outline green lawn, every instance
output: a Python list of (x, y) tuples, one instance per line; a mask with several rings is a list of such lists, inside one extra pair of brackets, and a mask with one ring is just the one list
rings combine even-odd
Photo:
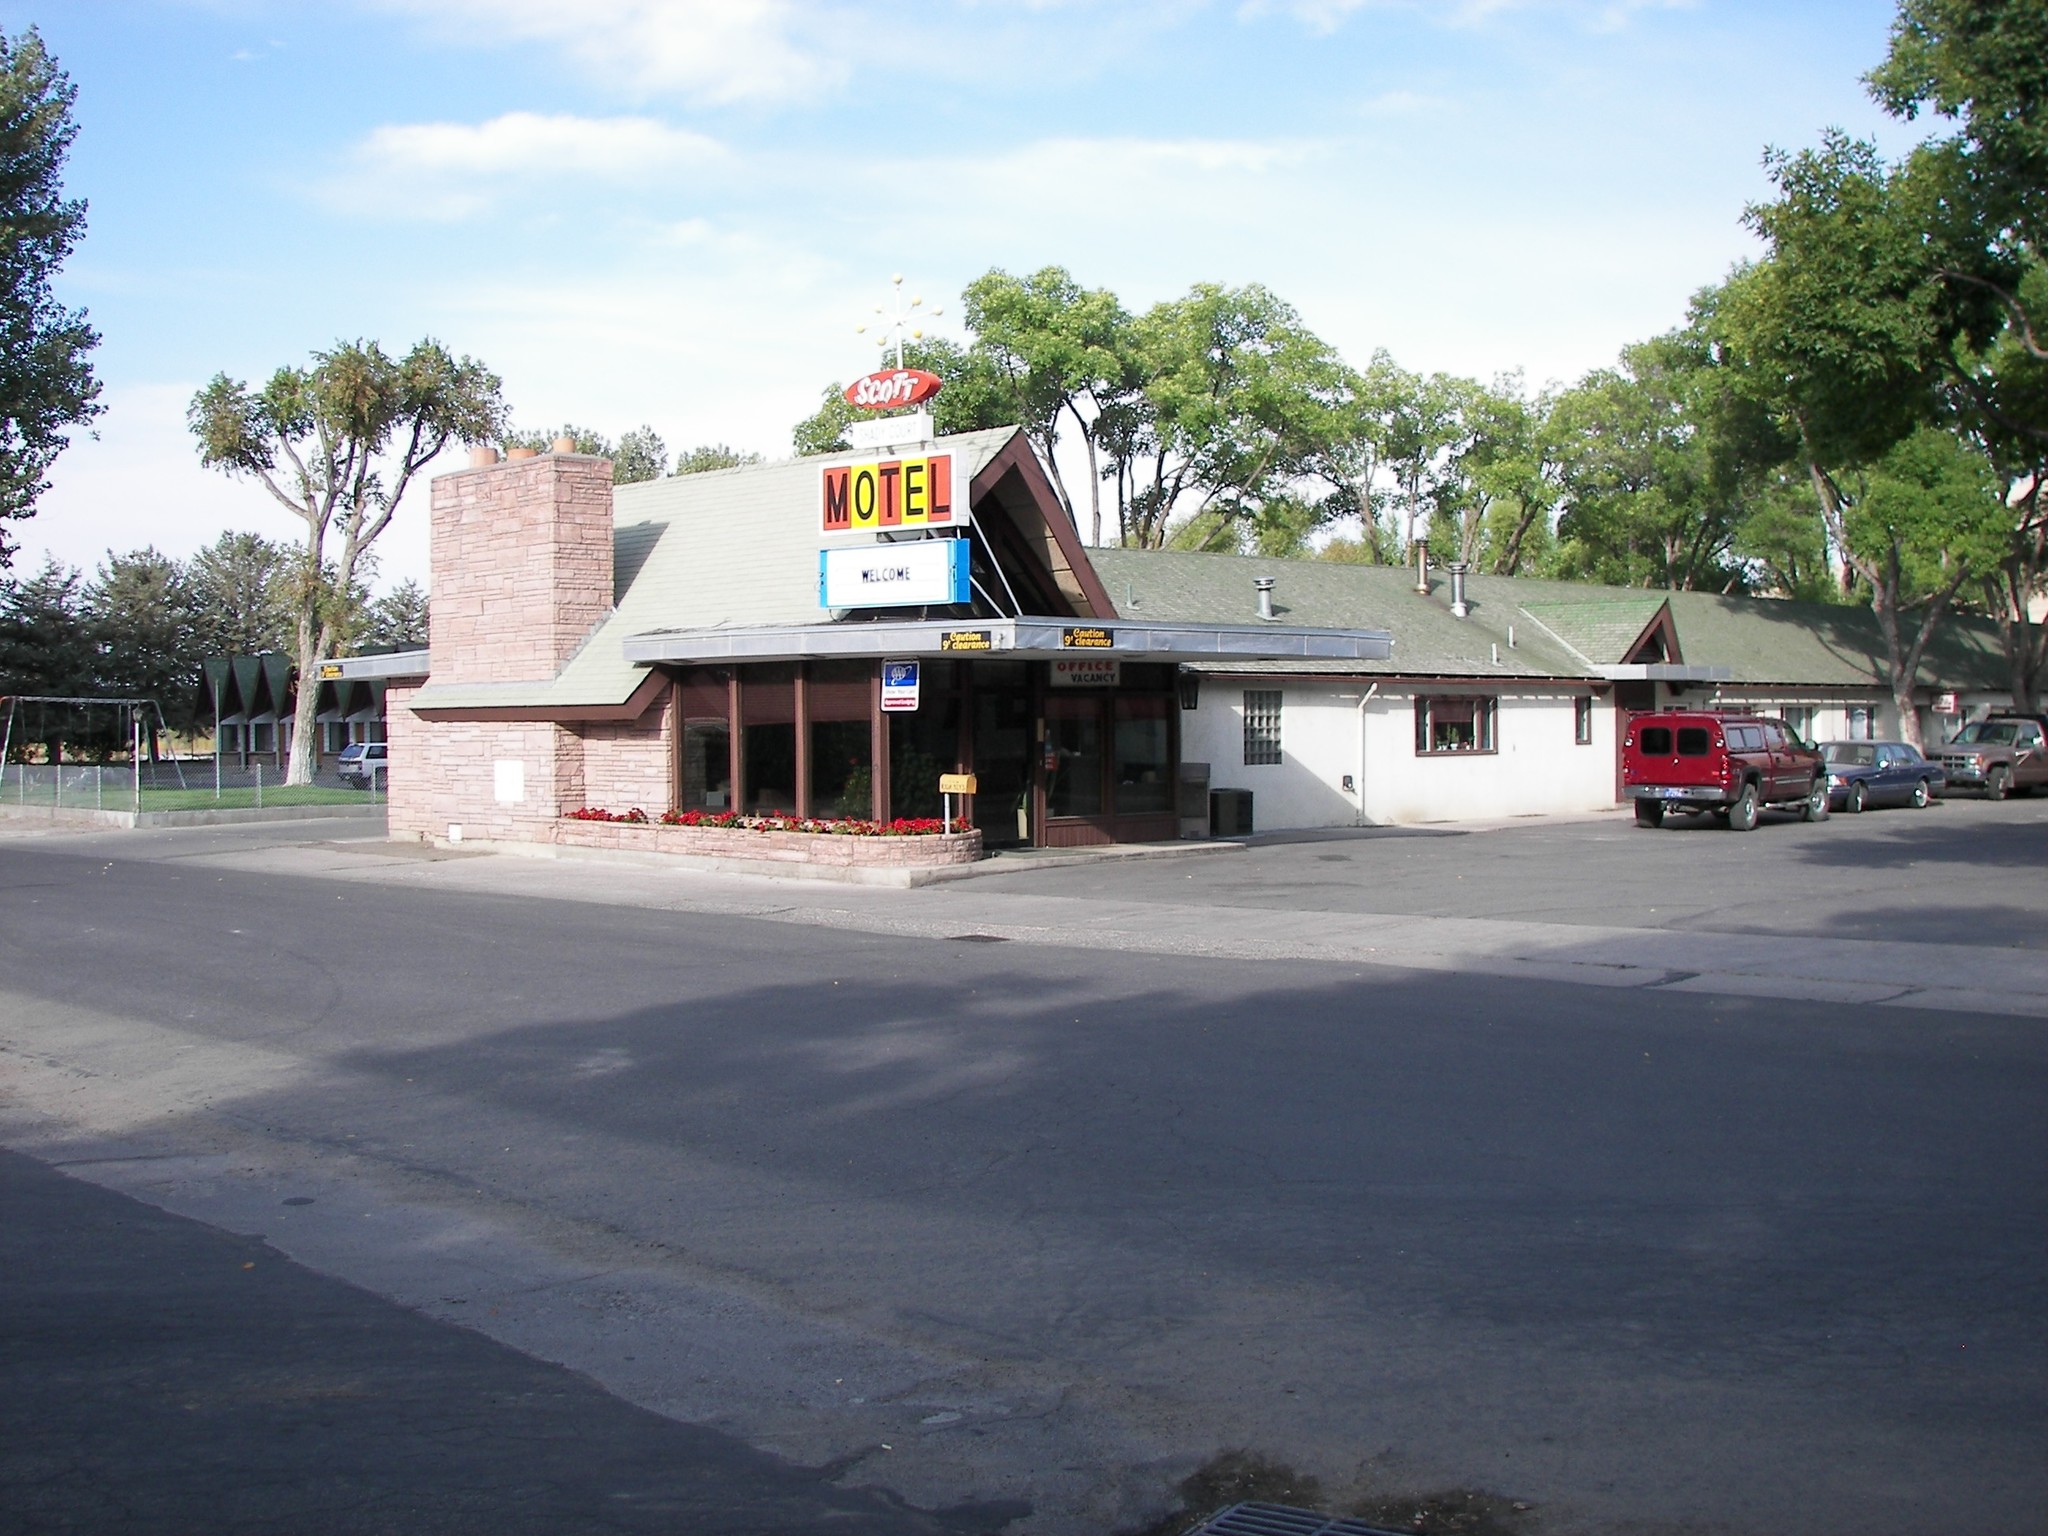
[[(224, 788), (217, 798), (212, 787), (185, 789), (143, 789), (140, 804), (144, 811), (254, 808), (258, 802), (255, 788)], [(322, 786), (265, 786), (260, 803), (265, 808), (282, 806), (371, 803), (369, 792)], [(106, 803), (109, 808), (119, 809), (132, 804), (132, 791), (119, 797), (119, 804), (110, 793)]]

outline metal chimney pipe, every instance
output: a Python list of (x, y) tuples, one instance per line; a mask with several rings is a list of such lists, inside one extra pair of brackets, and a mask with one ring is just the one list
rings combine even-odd
[(1275, 586), (1275, 579), (1271, 577), (1254, 578), (1254, 585), (1257, 595), (1257, 615), (1260, 620), (1269, 622), (1275, 619), (1273, 604), (1273, 590)]
[(1465, 588), (1465, 580), (1469, 567), (1466, 562), (1459, 561), (1450, 563), (1448, 568), (1451, 576), (1452, 590), (1451, 612), (1460, 619), (1466, 618), (1470, 610), (1466, 601)]
[(1427, 575), (1428, 563), (1428, 552), (1426, 544), (1418, 540), (1414, 545), (1416, 576), (1416, 593), (1427, 596), (1430, 589)]

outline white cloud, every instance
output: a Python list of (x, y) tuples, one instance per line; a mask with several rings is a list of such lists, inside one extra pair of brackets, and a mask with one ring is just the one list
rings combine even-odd
[(645, 117), (596, 118), (514, 111), (478, 124), (447, 122), (380, 126), (350, 152), (346, 167), (319, 188), (329, 203), (351, 211), (380, 207), (387, 216), (455, 219), (481, 213), (519, 182), (630, 182), (663, 172), (712, 166), (725, 160), (728, 152), (716, 140)]
[(676, 94), (702, 105), (796, 101), (836, 86), (848, 73), (838, 36), (851, 25), (831, 9), (776, 0), (583, 0), (572, 6), (557, 0), (374, 0), (380, 8), (416, 17), (445, 40), (553, 46), (595, 75), (637, 94)]

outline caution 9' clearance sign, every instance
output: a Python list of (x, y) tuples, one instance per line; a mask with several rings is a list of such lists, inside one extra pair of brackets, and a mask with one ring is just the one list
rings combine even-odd
[(822, 471), (821, 531), (828, 534), (909, 528), (950, 527), (965, 523), (964, 507), (957, 517), (954, 504), (953, 455), (949, 452), (828, 467)]

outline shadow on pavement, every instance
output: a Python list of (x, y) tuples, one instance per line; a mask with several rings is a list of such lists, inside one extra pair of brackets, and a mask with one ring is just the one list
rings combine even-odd
[(677, 1423), (621, 1402), (584, 1378), (292, 1264), (264, 1242), (186, 1220), (0, 1150), (0, 1528), (8, 1532), (183, 1533), (549, 1533), (853, 1533), (857, 1536), (974, 1536), (1029, 1513), (1021, 1503), (920, 1512), (876, 1489), (847, 1489), (711, 1430)]

